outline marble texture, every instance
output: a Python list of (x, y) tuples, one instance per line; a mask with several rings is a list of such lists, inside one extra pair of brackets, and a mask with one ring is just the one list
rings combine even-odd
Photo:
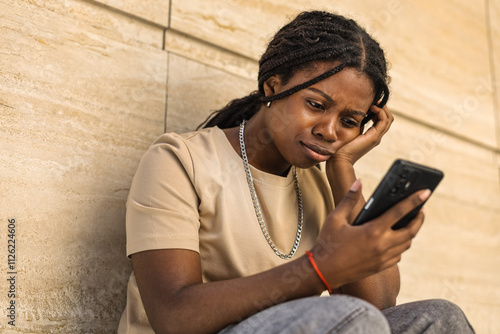
[[(1, 191), (0, 212), (3, 223), (12, 218), (16, 218), (17, 266), (18, 310), (15, 329), (2, 320), (0, 327), (1, 333), (114, 333), (125, 302), (125, 289), (131, 267), (125, 256), (124, 212), (129, 186), (140, 157), (151, 142), (163, 132), (167, 67), (166, 52), (161, 50), (163, 30), (85, 2), (48, 0), (43, 2), (1, 0), (0, 5), (1, 18), (0, 33), (2, 48), (0, 60), (0, 123), (2, 130), (0, 138)], [(7, 241), (6, 229), (1, 229), (0, 240)], [(6, 291), (6, 280), (1, 279), (0, 289)], [(7, 298), (1, 297), (0, 306), (6, 308)]]
[(222, 50), (216, 46), (198, 39), (195, 39), (188, 35), (170, 29), (165, 32), (165, 49), (170, 53), (181, 56), (223, 71), (247, 79), (257, 80), (258, 72), (258, 65), (257, 61), (233, 52), (227, 52), (227, 50)]
[(491, 45), (490, 56), (490, 61), (492, 68), (492, 79), (495, 96), (496, 120), (497, 147), (499, 150), (498, 158), (497, 162), (500, 170), (500, 22), (498, 19), (500, 16), (500, 0), (487, 0), (488, 6), (489, 26), (489, 33)]
[(256, 84), (254, 80), (243, 79), (231, 74), (203, 64), (175, 55), (169, 55), (169, 70), (167, 110), (167, 132), (186, 132), (193, 131), (199, 124), (203, 122), (210, 113), (226, 105), (230, 100), (246, 96), (251, 92), (256, 89)]
[(96, 2), (104, 4), (112, 8), (120, 10), (127, 13), (141, 18), (148, 22), (154, 23), (164, 27), (169, 27), (169, 12), (170, 0), (145, 0), (137, 1), (115, 0), (85, 0), (91, 2)]
[(410, 2), (402, 7), (402, 12), (394, 17), (388, 26), (389, 31), (379, 39), (386, 48), (391, 67), (392, 86), (394, 98), (391, 104), (393, 108), (398, 110), (408, 116), (416, 118), (438, 128), (452, 132), (456, 135), (492, 148), (496, 147), (495, 123), (492, 82), (491, 83), (485, 8), (469, 1), (451, 1), (441, 2), (437, 5), (429, 1)]

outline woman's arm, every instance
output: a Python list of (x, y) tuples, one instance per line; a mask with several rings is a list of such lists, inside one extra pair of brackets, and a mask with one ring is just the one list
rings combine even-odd
[[(348, 284), (341, 287), (335, 292), (354, 296), (365, 300), (371, 303), (380, 309), (384, 309), (395, 305), (397, 296), (400, 290), (400, 277), (397, 265), (383, 271), (370, 276), (359, 281)], [(355, 178), (354, 172), (352, 165), (344, 164), (345, 171), (342, 173), (336, 172), (335, 175), (343, 175), (342, 179), (329, 177), (333, 193), (337, 192), (337, 198), (334, 196), (336, 204), (340, 202), (338, 193), (346, 195), (345, 184)], [(365, 202), (361, 195), (358, 201), (354, 204), (353, 209), (349, 214), (349, 224), (353, 221), (362, 208)]]
[[(275, 268), (252, 276), (210, 283), (202, 283), (199, 253), (187, 250), (152, 250), (132, 254), (132, 262), (140, 294), (149, 320), (156, 333), (211, 333), (219, 331), (229, 324), (238, 322), (257, 312), (276, 304), (297, 298), (319, 294), (324, 288), (322, 281), (318, 278), (307, 257), (303, 256)], [(389, 210), (382, 216), (371, 222), (355, 227), (350, 225), (347, 218), (360, 196), (360, 189), (352, 188), (335, 210), (328, 216), (312, 251), (318, 266), (332, 288), (336, 289), (351, 282), (357, 282), (369, 276), (393, 266), (400, 260), (401, 253), (408, 249), (423, 220), (422, 214), (418, 215), (406, 228), (396, 231), (391, 230), (391, 226), (425, 199), (421, 192), (414, 194)]]
[(255, 313), (276, 304), (289, 300), (321, 293), (322, 287), (304, 256), (268, 271), (248, 277), (202, 284), (200, 258), (198, 253), (188, 250), (153, 250), (132, 254), (133, 267), (141, 297), (152, 328), (158, 333), (213, 333), (219, 331), (228, 325), (242, 320)]
[[(316, 245), (312, 251), (316, 255), (318, 265), (326, 277), (337, 277), (340, 281), (359, 266), (364, 266), (372, 262), (371, 252), (378, 253), (384, 258), (393, 259), (385, 262), (383, 266), (368, 275), (334, 287), (336, 293), (343, 293), (365, 299), (381, 309), (389, 307), (395, 304), (395, 299), (399, 291), (399, 273), (397, 265), (401, 258), (401, 254), (411, 246), (411, 241), (420, 228), (424, 218), (423, 210), (420, 211), (416, 219), (408, 227), (393, 231), (392, 225), (405, 215), (408, 209), (402, 209), (408, 199), (413, 205), (424, 202), (430, 194), (429, 190), (418, 191), (396, 205), (377, 218), (360, 226), (351, 226), (348, 217), (351, 210), (359, 200), (361, 183), (357, 181), (333, 213), (345, 219), (343, 228), (339, 228), (337, 219), (328, 218), (318, 237)], [(397, 234), (401, 238), (400, 242), (389, 246), (386, 242), (393, 243)], [(348, 244), (344, 244), (341, 251), (340, 240), (349, 240)], [(358, 196), (353, 196), (353, 188), (357, 188)], [(356, 236), (351, 238), (351, 233)], [(330, 262), (330, 266), (325, 262)]]
[(342, 286), (338, 289), (338, 293), (349, 295), (363, 299), (369, 302), (381, 310), (391, 307), (396, 305), (396, 298), (399, 293), (400, 287), (400, 278), (398, 266), (395, 265), (374, 275), (368, 277), (359, 281)]
[[(326, 168), (326, 172), (332, 192), (335, 204), (337, 207), (348, 192), (350, 187), (356, 180), (355, 171), (353, 165), (350, 161), (343, 159), (337, 159), (331, 158), (327, 163)], [(365, 203), (363, 196), (360, 196), (358, 203), (356, 203), (348, 218), (351, 223), (354, 220), (363, 207)]]
[[(349, 188), (356, 179), (356, 177), (353, 165), (359, 158), (378, 144), (383, 136), (388, 130), (393, 121), (393, 117), (387, 107), (382, 108), (372, 107), (372, 111), (377, 115), (374, 126), (367, 131), (364, 135), (361, 135), (349, 144), (345, 146), (333, 157), (327, 162), (327, 174), (333, 194), (335, 204), (338, 205), (347, 193)], [(400, 289), (400, 277), (397, 265), (359, 281), (340, 287), (336, 292), (350, 295), (364, 299), (368, 301), (380, 309), (384, 309), (395, 305), (397, 296)], [(355, 205), (349, 216), (349, 221), (352, 222), (363, 207), (365, 203), (364, 197), (360, 196), (359, 200)]]
[[(365, 300), (371, 303), (380, 309), (384, 309), (396, 305), (396, 298), (400, 290), (400, 277), (397, 265), (359, 281), (341, 287), (335, 292), (354, 296)], [(347, 193), (349, 185), (353, 183), (356, 177), (352, 165), (344, 161), (336, 162), (335, 170), (332, 163), (329, 167), (331, 168), (329, 178), (336, 206)], [(349, 214), (349, 223), (354, 220), (365, 204), (365, 201), (361, 195), (359, 201), (354, 205), (353, 209)]]

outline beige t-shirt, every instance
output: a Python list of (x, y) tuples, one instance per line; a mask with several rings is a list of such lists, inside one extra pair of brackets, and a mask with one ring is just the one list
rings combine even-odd
[[(265, 240), (256, 217), (241, 157), (236, 152), (221, 129), (216, 127), (185, 134), (164, 134), (152, 145), (142, 158), (132, 184), (127, 203), (126, 225), (127, 239), (127, 255), (147, 250), (180, 248), (199, 252), (201, 260), (203, 281), (208, 282), (247, 276), (270, 269), (288, 261), (278, 257)], [(296, 236), (298, 217), (298, 206), (292, 168), (286, 177), (265, 173), (251, 166), (251, 171), (264, 220), (272, 240), (282, 253), (289, 254)], [(333, 198), (325, 174), (317, 168), (297, 169), (300, 188), (302, 193), (304, 213), (304, 224), (301, 241), (295, 256), (300, 256), (313, 245), (321, 226), (327, 215), (333, 208)], [(119, 333), (153, 333), (142, 305), (135, 278), (132, 273), (128, 284), (127, 305), (120, 322)]]

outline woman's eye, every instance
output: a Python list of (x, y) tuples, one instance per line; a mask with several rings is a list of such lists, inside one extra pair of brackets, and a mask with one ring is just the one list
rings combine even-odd
[(324, 106), (319, 103), (312, 101), (309, 100), (307, 101), (309, 105), (313, 108), (317, 110), (323, 111), (325, 110)]
[(359, 126), (359, 122), (355, 120), (347, 118), (343, 118), (342, 121), (345, 124), (349, 127), (357, 127)]

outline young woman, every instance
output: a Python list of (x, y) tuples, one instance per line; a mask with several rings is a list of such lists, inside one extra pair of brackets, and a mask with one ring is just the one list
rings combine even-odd
[[(428, 197), (429, 191), (419, 191), (374, 220), (361, 226), (349, 225), (365, 203), (353, 167), (355, 162), (379, 143), (394, 119), (385, 105), (389, 96), (386, 60), (378, 43), (353, 21), (328, 12), (303, 12), (278, 32), (261, 58), (257, 92), (232, 102), (213, 116), (202, 130), (185, 134), (165, 134), (154, 143), (143, 157), (132, 185), (127, 205), (127, 254), (131, 257), (134, 271), (129, 281), (127, 306), (120, 323), (119, 333), (387, 333), (469, 333), (472, 329), (460, 309), (449, 302), (437, 300), (394, 306), (400, 285), (397, 263), (423, 224), (423, 211), (406, 228), (394, 231), (390, 228), (397, 220)], [(371, 119), (374, 124), (365, 131), (364, 124)], [(325, 172), (315, 167), (326, 161)], [(330, 297), (318, 297), (325, 290), (329, 291)]]

